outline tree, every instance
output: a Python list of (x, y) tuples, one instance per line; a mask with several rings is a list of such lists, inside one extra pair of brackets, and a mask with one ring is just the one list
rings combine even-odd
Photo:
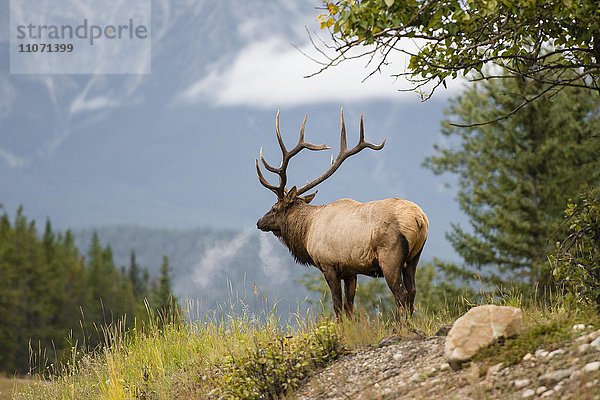
[[(470, 75), (472, 80), (506, 79), (507, 75), (497, 73), (499, 68), (483, 68), (492, 64), (510, 72), (509, 77), (527, 78), (546, 85), (544, 91), (570, 86), (581, 87), (600, 94), (600, 9), (596, 0), (543, 0), (533, 1), (527, 0), (507, 1), (485, 0), (466, 1), (454, 0), (441, 1), (421, 0), (324, 0), (324, 13), (318, 17), (322, 28), (329, 28), (335, 43), (335, 56), (329, 58), (322, 64), (324, 69), (351, 58), (367, 56), (375, 72), (390, 61), (390, 54), (405, 53), (410, 59), (407, 69), (397, 72), (395, 76), (404, 76), (418, 88), (428, 84), (434, 85), (425, 96), (429, 97), (440, 84), (445, 85), (447, 79)], [(515, 108), (526, 104), (541, 94), (534, 92), (530, 98), (522, 98)]]
[(476, 85), (454, 100), (447, 112), (451, 118), (444, 123), (443, 134), (450, 143), (459, 141), (456, 146), (436, 146), (436, 154), (424, 163), (436, 174), (451, 173), (458, 177), (458, 200), (460, 207), (469, 217), (470, 229), (455, 225), (446, 236), (464, 261), (463, 267), (440, 263), (443, 268), (455, 276), (472, 277), (476, 271), (484, 283), (499, 285), (518, 283), (546, 286), (552, 282), (547, 256), (551, 252), (564, 207), (570, 197), (575, 197), (585, 186), (597, 184), (600, 180), (600, 97), (578, 88), (566, 88), (551, 99), (545, 98), (529, 105), (527, 112), (520, 112), (505, 120), (481, 126), (459, 127), (448, 124), (453, 121), (465, 126), (481, 117), (492, 120), (515, 107), (517, 98), (502, 96), (506, 92), (520, 93), (524, 96), (544, 90), (545, 85), (531, 80), (495, 80)]
[(140, 267), (137, 263), (136, 258), (135, 251), (131, 249), (130, 258), (130, 264), (128, 273), (129, 277), (133, 290), (133, 292), (136, 298), (144, 298), (147, 294), (147, 288), (143, 279), (141, 275)]
[(577, 202), (569, 202), (565, 214), (566, 218), (564, 222), (568, 227), (568, 234), (557, 243), (557, 247), (551, 258), (553, 269), (553, 275), (569, 290), (577, 304), (587, 303), (592, 304), (600, 311), (600, 187), (594, 187), (583, 192)]
[(178, 316), (180, 311), (177, 304), (177, 300), (173, 294), (171, 284), (169, 261), (168, 256), (164, 255), (162, 261), (160, 268), (160, 275), (158, 285), (155, 289), (153, 295), (153, 300), (152, 304), (155, 309), (159, 310), (159, 315), (168, 319), (168, 321), (174, 321)]

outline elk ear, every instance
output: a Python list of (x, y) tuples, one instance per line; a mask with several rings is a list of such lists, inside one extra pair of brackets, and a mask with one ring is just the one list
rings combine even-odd
[(286, 206), (294, 202), (294, 201), (297, 197), (297, 190), (296, 186), (293, 186), (286, 194), (283, 200), (284, 205)]
[(315, 193), (307, 195), (303, 197), (304, 201), (308, 204), (313, 200), (318, 192), (319, 191), (315, 191)]

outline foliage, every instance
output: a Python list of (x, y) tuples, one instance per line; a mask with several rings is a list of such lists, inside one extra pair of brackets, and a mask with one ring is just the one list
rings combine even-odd
[(581, 305), (577, 308), (566, 309), (563, 298), (557, 295), (550, 303), (539, 305), (531, 305), (526, 308), (525, 318), (525, 331), (515, 337), (501, 340), (491, 346), (479, 351), (474, 360), (484, 362), (484, 368), (500, 363), (507, 366), (519, 363), (527, 353), (533, 353), (538, 349), (554, 350), (560, 347), (565, 343), (571, 342), (578, 333), (572, 329), (574, 324), (582, 324), (586, 326), (598, 326), (600, 322), (600, 317), (595, 311)]
[[(35, 222), (28, 221), (20, 208), (12, 223), (6, 212), (0, 218), (0, 315), (0, 371), (24, 374), (33, 369), (52, 374), (67, 357), (72, 348), (94, 349), (105, 342), (103, 326), (119, 323), (126, 329), (132, 327), (136, 316), (145, 317), (144, 297), (136, 296), (133, 290), (132, 275), (114, 264), (110, 247), (103, 247), (95, 234), (92, 239), (86, 260), (75, 246), (72, 232), (55, 233), (49, 221), (45, 225), (43, 236), (39, 237)], [(142, 280), (141, 293), (147, 293), (147, 287)]]
[[(72, 353), (72, 363), (60, 374), (39, 380), (27, 387), (20, 387), (14, 400), (52, 399), (84, 399), (95, 400), (152, 399), (283, 398), (306, 377), (332, 361), (344, 351), (376, 345), (384, 338), (413, 335), (415, 330), (433, 336), (440, 324), (448, 324), (450, 320), (438, 321), (441, 314), (449, 314), (451, 310), (441, 310), (435, 315), (414, 316), (418, 322), (398, 324), (380, 317), (362, 317), (337, 323), (298, 318), (292, 326), (275, 319), (230, 315), (220, 320), (166, 320), (156, 323), (154, 318), (130, 331), (124, 331), (117, 325), (110, 328), (107, 335), (111, 343), (98, 351), (90, 353)], [(510, 339), (492, 346), (492, 350), (477, 356), (484, 364), (491, 365), (501, 362), (511, 363), (521, 359), (524, 354), (542, 346), (550, 350), (572, 336), (572, 324), (600, 325), (600, 316), (592, 309), (567, 307), (559, 300), (544, 303), (517, 300), (512, 296), (500, 299), (498, 304), (511, 304), (523, 308), (526, 330), (520, 339)]]
[(505, 78), (496, 74), (498, 68), (483, 68), (492, 64), (508, 71), (511, 77), (528, 78), (547, 85), (546, 91), (555, 87), (578, 86), (600, 93), (600, 10), (596, 0), (537, 0), (499, 1), (491, 0), (460, 1), (396, 0), (323, 0), (324, 12), (318, 18), (322, 28), (329, 28), (336, 44), (336, 56), (327, 62), (325, 68), (350, 58), (357, 58), (353, 48), (360, 48), (362, 56), (370, 58), (380, 52), (381, 56), (373, 70), (377, 70), (388, 61), (389, 54), (399, 52), (408, 55), (410, 60), (406, 70), (397, 72), (397, 76), (406, 76), (418, 87), (430, 82), (438, 86), (447, 80), (471, 73), (474, 80)]
[(566, 219), (565, 223), (568, 227), (568, 233), (561, 241), (557, 242), (557, 247), (551, 258), (554, 277), (559, 284), (564, 285), (575, 297), (576, 303), (583, 303), (594, 304), (600, 311), (600, 187), (595, 187), (583, 192), (577, 203), (570, 201), (565, 211)]
[[(150, 308), (149, 322), (137, 325), (135, 330), (124, 331), (117, 324), (109, 329), (107, 335), (111, 339), (109, 344), (97, 352), (72, 355), (72, 363), (58, 375), (41, 379), (29, 387), (20, 389), (15, 398), (20, 400), (45, 398), (54, 399), (161, 399), (184, 398), (251, 398), (242, 390), (247, 389), (252, 393), (264, 390), (265, 397), (280, 390), (292, 390), (311, 369), (319, 368), (335, 359), (344, 346), (339, 327), (335, 323), (302, 321), (299, 325), (282, 329), (278, 320), (263, 321), (232, 315), (222, 320), (187, 321), (183, 324), (183, 319), (156, 321)], [(261, 365), (265, 367), (261, 374)], [(266, 366), (274, 370), (267, 371)]]
[(600, 139), (600, 97), (575, 88), (566, 88), (551, 99), (542, 99), (530, 105), (526, 112), (519, 112), (509, 119), (480, 126), (458, 127), (448, 122), (469, 125), (478, 118), (493, 119), (513, 109), (518, 102), (514, 97), (506, 97), (504, 93), (518, 93), (523, 96), (543, 90), (543, 85), (527, 80), (491, 81), (476, 85), (454, 100), (447, 112), (450, 117), (443, 126), (444, 144), (435, 147), (437, 153), (426, 160), (425, 165), (437, 174), (450, 173), (458, 177), (458, 205), (469, 216), (470, 228), (454, 225), (446, 237), (464, 261), (463, 266), (439, 262), (437, 263), (449, 278), (480, 280), (485, 288), (520, 285), (543, 289), (552, 283), (547, 257), (552, 248), (548, 238), (555, 233), (568, 198), (576, 195), (583, 187), (600, 182)]
[(330, 322), (319, 326), (307, 333), (301, 333), (291, 336), (282, 336), (270, 337), (262, 341), (257, 340), (254, 346), (238, 357), (229, 356), (216, 383), (220, 387), (225, 398), (240, 399), (275, 399), (296, 389), (309, 371), (324, 366), (336, 358), (341, 352), (341, 342), (335, 324)]

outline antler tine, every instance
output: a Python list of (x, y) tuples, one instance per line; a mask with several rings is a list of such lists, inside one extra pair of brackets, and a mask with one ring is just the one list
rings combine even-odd
[(282, 153), (282, 160), (280, 166), (277, 168), (268, 164), (263, 155), (263, 151), (261, 146), (259, 159), (267, 170), (278, 175), (279, 177), (279, 185), (277, 186), (268, 183), (268, 182), (263, 175), (257, 160), (256, 161), (256, 167), (259, 180), (263, 186), (272, 191), (281, 199), (285, 194), (285, 188), (287, 181), (287, 174), (286, 172), (290, 159), (297, 154), (303, 149), (307, 149), (312, 151), (316, 151), (330, 149), (330, 147), (325, 144), (318, 145), (304, 141), (304, 132), (307, 119), (306, 114), (301, 126), (299, 138), (297, 145), (289, 151), (287, 150), (282, 138), (279, 125), (279, 117), (280, 113), (278, 109), (276, 116), (275, 127), (278, 144)]
[(262, 163), (268, 171), (272, 172), (273, 173), (278, 173), (279, 171), (279, 169), (268, 164), (263, 155), (263, 148), (261, 147), (260, 149), (259, 156)]
[(277, 140), (281, 150), (284, 155), (288, 152), (287, 151), (280, 132), (279, 123), (280, 110), (278, 110), (276, 114), (276, 128), (275, 126), (276, 132)]
[(279, 196), (279, 188), (276, 186), (272, 185), (267, 181), (263, 175), (258, 162), (258, 159), (255, 159), (255, 164), (258, 178), (261, 184), (265, 187), (270, 190), (274, 193)]
[(363, 148), (369, 148), (376, 151), (380, 150), (384, 147), (386, 140), (385, 138), (382, 143), (380, 145), (376, 145), (365, 141), (364, 134), (364, 119), (362, 113), (360, 119), (359, 138), (359, 143), (356, 147), (360, 146), (362, 151)]
[(379, 145), (367, 142), (364, 137), (364, 123), (362, 115), (361, 116), (359, 132), (359, 143), (351, 149), (347, 149), (345, 126), (343, 116), (343, 110), (341, 114), (340, 152), (326, 172), (322, 175), (298, 189), (297, 193), (300, 195), (310, 190), (330, 177), (342, 164), (346, 159), (355, 154), (356, 154), (366, 148), (369, 148), (376, 151), (382, 149), (385, 144), (385, 140)]
[(305, 125), (307, 121), (307, 114), (305, 114), (304, 117), (301, 127), (300, 132), (298, 144), (304, 142), (304, 137)]
[(347, 142), (346, 131), (343, 113), (343, 109), (341, 109), (340, 114), (340, 154), (342, 154), (346, 152), (347, 148)]

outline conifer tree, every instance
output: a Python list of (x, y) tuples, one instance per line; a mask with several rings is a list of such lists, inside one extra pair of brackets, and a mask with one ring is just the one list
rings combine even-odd
[(436, 147), (436, 154), (428, 159), (424, 164), (437, 174), (450, 173), (458, 177), (458, 200), (460, 207), (469, 217), (470, 227), (453, 225), (447, 237), (456, 251), (464, 260), (464, 266), (440, 263), (443, 268), (454, 276), (471, 277), (477, 272), (484, 282), (496, 285), (519, 282), (534, 287), (551, 283), (547, 257), (556, 240), (556, 229), (562, 217), (562, 212), (569, 198), (573, 198), (587, 185), (599, 184), (600, 178), (600, 97), (575, 88), (566, 88), (552, 97), (544, 97), (507, 119), (481, 126), (460, 127), (448, 124), (468, 125), (481, 120), (493, 120), (508, 113), (519, 105), (519, 97), (506, 93), (517, 93), (521, 96), (533, 96), (543, 91), (546, 86), (527, 80), (506, 79), (485, 82), (469, 89), (453, 101), (447, 112), (451, 118), (444, 123), (443, 132), (448, 144)]
[(155, 292), (154, 297), (154, 306), (157, 308), (161, 308), (166, 309), (174, 299), (172, 293), (169, 261), (168, 257), (164, 254), (160, 268), (160, 275), (158, 285)]

